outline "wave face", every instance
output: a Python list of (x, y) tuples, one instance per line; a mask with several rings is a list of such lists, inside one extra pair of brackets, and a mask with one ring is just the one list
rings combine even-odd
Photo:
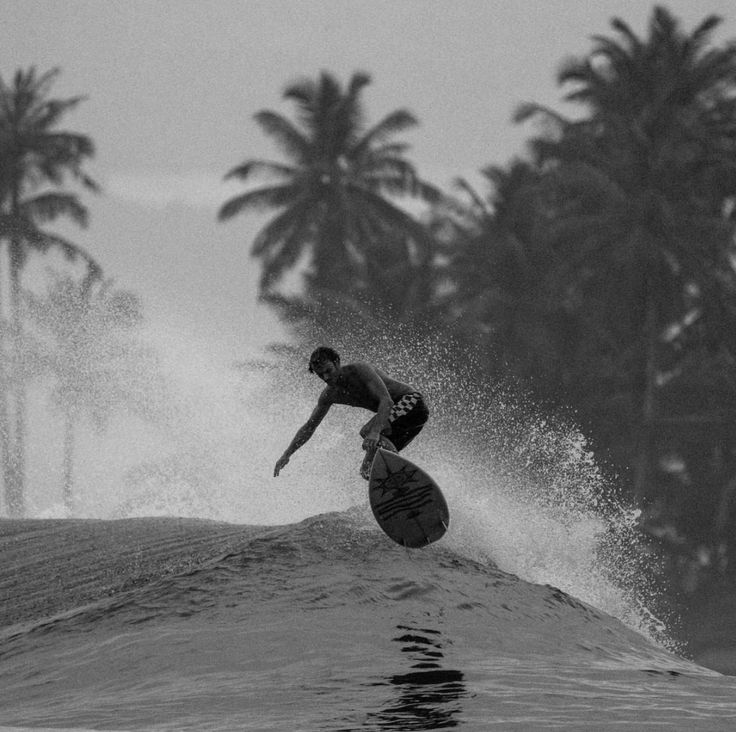
[(736, 726), (736, 681), (683, 660), (608, 614), (555, 587), (526, 581), (486, 560), (473, 559), (443, 541), (422, 550), (406, 550), (392, 543), (375, 525), (366, 506), (279, 526), (249, 526), (193, 519), (35, 520), (0, 522), (3, 563), (0, 567), (0, 722), (8, 727), (128, 730), (284, 730), (579, 729), (727, 729)]

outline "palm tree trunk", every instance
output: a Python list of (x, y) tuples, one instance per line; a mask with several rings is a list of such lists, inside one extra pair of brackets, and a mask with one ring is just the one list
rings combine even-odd
[(12, 483), (11, 468), (11, 444), (8, 402), (10, 392), (6, 358), (7, 356), (6, 350), (7, 336), (2, 315), (2, 299), (0, 291), (0, 463), (2, 467), (2, 475), (6, 506), (6, 510), (11, 513), (10, 507), (13, 502), (11, 487)]
[(636, 503), (640, 505), (646, 494), (651, 472), (651, 466), (653, 453), (652, 434), (652, 428), (656, 414), (657, 345), (658, 341), (657, 318), (656, 304), (652, 295), (648, 293), (645, 314), (644, 338), (646, 351), (644, 370), (644, 388), (642, 406), (640, 415), (639, 434), (634, 470), (634, 495)]
[(73, 485), (73, 467), (74, 445), (74, 423), (71, 415), (68, 411), (65, 416), (63, 458), (63, 498), (64, 504), (70, 516), (73, 515), (74, 504)]
[[(9, 298), (10, 320), (10, 372), (8, 381), (13, 398), (14, 413), (9, 417), (8, 424), (13, 427), (9, 431), (9, 452), (7, 457), (8, 465), (6, 490), (9, 514), (17, 518), (24, 514), (25, 433), (26, 427), (26, 400), (24, 378), (21, 366), (22, 362), (22, 328), (20, 312), (20, 276), (23, 242), (17, 234), (12, 234), (9, 243)], [(16, 221), (19, 216), (19, 195), (17, 190), (13, 192), (11, 215)]]
[[(3, 290), (0, 286), (0, 464), (2, 468), (3, 487), (5, 495), (5, 509), (10, 512), (11, 495), (10, 488), (12, 481), (10, 474), (10, 418), (8, 410), (8, 400), (10, 396), (10, 389), (8, 380), (7, 351), (8, 335), (6, 329), (6, 320), (4, 316)], [(2, 269), (0, 265), (0, 278), (2, 278)]]
[[(713, 522), (713, 530), (714, 542), (718, 543), (727, 539), (727, 529), (731, 513), (731, 505), (736, 494), (736, 475), (732, 475), (724, 484), (722, 488), (720, 497)], [(725, 468), (720, 472), (725, 473)]]

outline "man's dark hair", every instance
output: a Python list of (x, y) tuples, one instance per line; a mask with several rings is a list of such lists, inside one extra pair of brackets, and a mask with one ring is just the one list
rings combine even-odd
[(328, 361), (332, 361), (339, 364), (340, 360), (340, 355), (333, 348), (325, 346), (320, 346), (314, 350), (310, 357), (309, 364), (309, 372), (314, 374), (314, 368)]

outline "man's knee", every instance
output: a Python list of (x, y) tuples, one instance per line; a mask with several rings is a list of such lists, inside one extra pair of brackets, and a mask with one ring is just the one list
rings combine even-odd
[(377, 415), (372, 418), (360, 429), (359, 433), (360, 437), (365, 438), (373, 427), (377, 418)]

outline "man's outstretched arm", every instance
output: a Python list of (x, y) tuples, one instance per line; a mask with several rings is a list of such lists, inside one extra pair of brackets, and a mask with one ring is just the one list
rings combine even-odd
[(286, 466), (292, 454), (302, 446), (309, 440), (320, 423), (329, 410), (331, 404), (320, 401), (305, 424), (298, 430), (288, 447), (277, 461), (274, 470), (274, 477), (277, 477), (282, 469)]

